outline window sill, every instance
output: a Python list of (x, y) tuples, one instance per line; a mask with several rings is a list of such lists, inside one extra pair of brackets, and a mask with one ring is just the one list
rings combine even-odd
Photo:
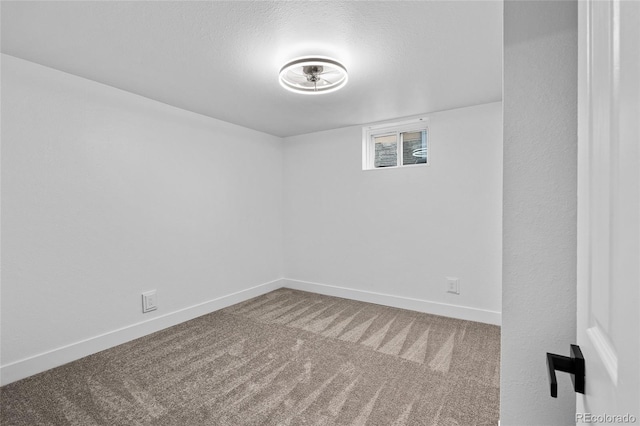
[(422, 163), (420, 164), (414, 164), (399, 166), (380, 167), (376, 168), (365, 168), (361, 170), (363, 171), (372, 171), (379, 170), (400, 169), (407, 169), (425, 167), (430, 167), (430, 163)]

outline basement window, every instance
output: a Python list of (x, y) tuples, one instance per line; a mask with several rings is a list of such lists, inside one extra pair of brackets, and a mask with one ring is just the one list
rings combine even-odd
[(428, 129), (426, 117), (407, 121), (374, 125), (363, 127), (363, 170), (370, 170), (374, 169), (406, 167), (421, 165), (428, 165)]

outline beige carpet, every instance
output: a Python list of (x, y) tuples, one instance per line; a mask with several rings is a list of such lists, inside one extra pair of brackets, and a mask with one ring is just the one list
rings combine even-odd
[(0, 388), (1, 425), (381, 425), (456, 425), (497, 424), (499, 409), (499, 327), (286, 289), (282, 289), (179, 325)]

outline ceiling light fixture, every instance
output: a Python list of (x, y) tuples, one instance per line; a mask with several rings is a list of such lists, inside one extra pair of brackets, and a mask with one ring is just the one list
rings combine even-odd
[(345, 86), (348, 80), (348, 76), (346, 68), (341, 64), (335, 60), (329, 58), (319, 57), (306, 57), (291, 61), (283, 66), (280, 71), (279, 78), (280, 83), (284, 88), (293, 92), (307, 94), (319, 94), (333, 92)]

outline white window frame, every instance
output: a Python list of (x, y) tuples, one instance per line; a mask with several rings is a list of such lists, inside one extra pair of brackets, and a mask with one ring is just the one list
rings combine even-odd
[[(429, 166), (431, 157), (430, 152), (430, 148), (429, 121), (427, 117), (420, 117), (418, 118), (396, 122), (376, 124), (364, 126), (362, 130), (362, 142), (363, 146), (362, 165), (363, 170), (372, 170), (393, 169), (410, 167)], [(403, 165), (403, 149), (402, 133), (420, 132), (426, 131), (427, 158), (425, 163), (411, 164)], [(393, 134), (397, 134), (397, 162), (396, 166), (380, 167), (375, 168), (375, 153), (374, 138)]]

